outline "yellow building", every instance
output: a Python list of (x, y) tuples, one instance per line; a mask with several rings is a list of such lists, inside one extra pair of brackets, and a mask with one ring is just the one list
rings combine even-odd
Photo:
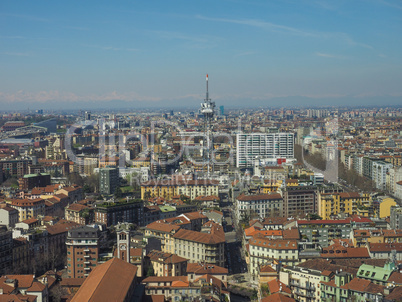
[(389, 217), (390, 215), (390, 210), (391, 206), (396, 206), (397, 204), (393, 198), (389, 197), (385, 198), (384, 198), (380, 204), (379, 208), (380, 206), (379, 212), (380, 210), (379, 217), (382, 218)]
[(149, 167), (151, 166), (151, 162), (149, 157), (137, 157), (132, 161), (133, 165), (133, 167), (138, 168), (145, 167)]
[(331, 215), (337, 215), (340, 211), (340, 198), (339, 194), (321, 194), (320, 193), (318, 202), (318, 207), (319, 209), (318, 214), (323, 220), (327, 220), (331, 219)]
[(39, 198), (37, 199), (16, 199), (11, 202), (11, 207), (16, 209), (19, 213), (19, 221), (23, 221), (27, 219), (33, 218), (37, 218), (40, 215), (44, 216), (45, 214), (45, 200)]
[(383, 243), (384, 241), (384, 234), (382, 230), (353, 230), (353, 232), (350, 239), (352, 240), (354, 246), (357, 247), (364, 247), (369, 243)]
[(162, 145), (160, 144), (153, 144), (155, 145), (150, 145), (149, 144), (148, 149), (153, 149), (153, 152), (156, 154), (162, 152)]
[(99, 159), (99, 168), (112, 167), (110, 166), (117, 167), (119, 162), (119, 158), (115, 156), (116, 157), (109, 157), (105, 156), (107, 157), (101, 157), (103, 158)]
[(320, 194), (318, 200), (318, 214), (325, 220), (331, 219), (331, 215), (336, 215), (340, 213), (345, 213), (349, 215), (360, 215), (364, 217), (372, 217), (375, 213), (372, 201), (368, 194), (360, 194), (356, 192), (344, 192), (342, 193), (338, 193)]
[(264, 181), (264, 183), (261, 187), (263, 193), (266, 194), (273, 192), (277, 192), (278, 190), (281, 186), (283, 181), (281, 180), (278, 180), (274, 181)]
[(147, 199), (151, 197), (162, 197), (166, 199), (172, 199), (172, 197), (178, 195), (182, 195), (189, 196), (191, 200), (192, 200), (199, 196), (219, 196), (219, 181), (209, 180), (198, 180), (178, 181), (162, 180), (158, 181), (156, 180), (152, 180), (141, 184), (141, 199)]

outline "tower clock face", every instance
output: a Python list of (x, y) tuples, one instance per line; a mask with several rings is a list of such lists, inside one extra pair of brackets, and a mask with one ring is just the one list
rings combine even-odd
[(126, 250), (126, 245), (120, 245), (120, 249), (122, 250)]

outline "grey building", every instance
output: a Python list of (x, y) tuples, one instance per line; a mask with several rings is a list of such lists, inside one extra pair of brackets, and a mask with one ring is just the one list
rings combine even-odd
[(379, 161), (381, 159), (377, 158), (363, 157), (363, 176), (367, 178), (372, 179), (373, 173), (373, 164), (375, 161)]
[(9, 273), (12, 268), (12, 247), (13, 241), (12, 236), (12, 232), (7, 230), (7, 227), (4, 225), (0, 225), (0, 275), (4, 275), (8, 273)]
[(119, 173), (118, 168), (101, 168), (100, 170), (99, 168), (100, 182), (100, 193), (103, 194), (109, 195), (114, 193), (116, 189), (119, 185)]
[(298, 225), (299, 231), (302, 238), (300, 245), (306, 248), (313, 247), (311, 248), (322, 247), (328, 247), (331, 240), (336, 239), (346, 239), (350, 238), (350, 234), (353, 228), (350, 220), (299, 220)]
[(398, 206), (392, 206), (390, 209), (390, 225), (391, 229), (402, 229), (402, 208)]
[(316, 186), (288, 186), (282, 189), (282, 194), (284, 202), (284, 216), (287, 217), (295, 216), (303, 214), (312, 213), (317, 213), (318, 209), (317, 200), (318, 191)]
[(140, 226), (144, 225), (144, 202), (141, 200), (127, 200), (129, 201), (113, 202), (106, 202), (97, 204), (94, 210), (94, 218), (96, 223), (104, 224), (108, 227), (112, 225), (116, 225), (119, 223), (127, 222), (128, 223), (134, 223)]

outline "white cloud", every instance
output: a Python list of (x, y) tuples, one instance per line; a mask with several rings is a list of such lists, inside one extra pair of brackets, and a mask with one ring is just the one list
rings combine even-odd
[(203, 20), (230, 23), (239, 24), (256, 27), (267, 30), (278, 32), (284, 32), (297, 35), (304, 36), (311, 36), (313, 37), (318, 35), (312, 32), (302, 30), (292, 27), (276, 24), (256, 19), (236, 19), (218, 18), (214, 18), (206, 17), (201, 15), (197, 15), (196, 18)]
[(273, 32), (277, 32), (299, 36), (326, 39), (330, 39), (332, 40), (337, 39), (345, 43), (353, 46), (357, 46), (370, 49), (373, 49), (373, 47), (367, 44), (355, 41), (349, 34), (341, 32), (323, 32), (311, 31), (283, 25), (273, 23), (264, 21), (257, 19), (241, 19), (219, 18), (213, 18), (200, 15), (196, 15), (196, 18), (203, 20), (210, 21), (229, 23), (238, 24), (260, 28), (266, 30)]
[(120, 47), (110, 46), (92, 45), (82, 45), (86, 47), (101, 49), (102, 50), (120, 51), (135, 52), (140, 50), (136, 48), (128, 48)]
[(336, 55), (335, 55), (327, 53), (316, 52), (315, 55), (320, 57), (329, 58), (341, 59), (345, 59), (347, 57)]
[(234, 58), (243, 56), (247, 56), (252, 55), (257, 53), (254, 51), (248, 51), (246, 52), (239, 53), (234, 55)]

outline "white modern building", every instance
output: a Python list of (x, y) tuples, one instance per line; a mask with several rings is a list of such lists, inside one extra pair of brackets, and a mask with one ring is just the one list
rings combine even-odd
[(385, 190), (386, 188), (386, 182), (387, 174), (393, 166), (391, 163), (389, 163), (382, 161), (375, 161), (373, 162), (372, 175), (372, 180), (374, 181), (376, 189)]
[(236, 166), (239, 168), (253, 167), (256, 158), (294, 158), (294, 133), (249, 133), (245, 134), (237, 134), (236, 141), (237, 146), (236, 157)]

